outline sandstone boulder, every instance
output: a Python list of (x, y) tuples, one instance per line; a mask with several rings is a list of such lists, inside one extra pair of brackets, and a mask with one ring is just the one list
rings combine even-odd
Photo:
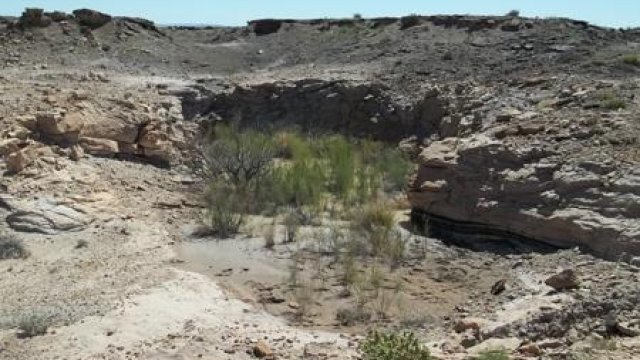
[(67, 114), (54, 112), (44, 112), (36, 115), (36, 130), (46, 138), (52, 139), (61, 144), (71, 144), (76, 143), (79, 135), (84, 126), (84, 116), (80, 113)]
[(270, 347), (264, 340), (259, 340), (253, 348), (253, 354), (258, 358), (272, 358), (273, 356), (273, 352)]
[(17, 151), (12, 153), (7, 156), (6, 159), (7, 170), (11, 173), (17, 174), (33, 163), (34, 163), (37, 157), (37, 148), (34, 146), (29, 146)]
[(16, 231), (23, 232), (31, 232), (47, 234), (55, 234), (65, 231), (75, 231), (82, 230), (92, 222), (92, 219), (87, 215), (61, 202), (50, 199), (44, 198), (34, 201), (12, 201), (10, 204), (12, 211), (6, 218), (7, 224)]

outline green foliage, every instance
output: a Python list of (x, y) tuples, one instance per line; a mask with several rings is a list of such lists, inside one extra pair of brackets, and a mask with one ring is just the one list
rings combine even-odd
[(495, 350), (488, 350), (484, 352), (483, 352), (478, 356), (474, 359), (477, 360), (509, 360), (510, 358), (506, 351), (501, 349), (497, 349)]
[(430, 354), (427, 348), (420, 344), (420, 343), (413, 333), (394, 334), (392, 333), (387, 334), (378, 332), (372, 332), (360, 346), (364, 360), (429, 360), (434, 359)]
[(348, 142), (344, 137), (338, 136), (334, 136), (327, 139), (324, 144), (324, 148), (330, 174), (330, 188), (332, 192), (342, 199), (348, 199), (354, 187), (356, 180), (356, 169), (359, 165), (356, 156), (353, 145)]
[(242, 190), (237, 188), (230, 184), (219, 181), (215, 181), (210, 184), (207, 194), (207, 201), (206, 218), (207, 224), (215, 236), (222, 237), (227, 237), (237, 233), (244, 220), (244, 212), (246, 208), (247, 195)]
[(11, 259), (19, 259), (28, 257), (29, 253), (26, 249), (22, 241), (12, 236), (0, 235), (0, 260)]
[(277, 207), (290, 206), (300, 207), (305, 205), (314, 206), (319, 205), (326, 190), (326, 178), (321, 164), (311, 159), (305, 159), (286, 164), (282, 164), (271, 169), (270, 173), (265, 177), (264, 182), (260, 190), (262, 201), (273, 205)]
[(625, 64), (636, 66), (640, 66), (640, 55), (636, 54), (628, 54), (621, 57), (621, 61)]
[(205, 151), (205, 159), (211, 176), (216, 179), (221, 178), (226, 178), (237, 187), (248, 187), (252, 182), (266, 173), (271, 163), (276, 150), (275, 146), (270, 137), (254, 130), (240, 131), (224, 125), (217, 125), (214, 130), (214, 138)]

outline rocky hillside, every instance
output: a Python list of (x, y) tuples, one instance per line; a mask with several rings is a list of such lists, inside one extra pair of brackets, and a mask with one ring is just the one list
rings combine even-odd
[[(366, 326), (342, 326), (331, 315), (345, 300), (334, 259), (323, 258), (314, 265), (336, 276), (312, 298), (320, 309), (302, 330), (283, 320), (301, 308), (281, 284), (291, 266), (282, 262), (294, 256), (286, 244), (264, 250), (265, 220), (235, 238), (207, 243), (193, 242), (190, 235), (203, 213), (202, 141), (213, 125), (223, 122), (260, 130), (295, 129), (305, 135), (339, 134), (397, 145), (416, 167), (399, 202), (410, 208), (395, 225), (431, 256), (407, 261), (384, 280), (384, 289), (394, 288), (392, 274), (401, 280), (410, 304), (426, 314), (420, 318), (393, 318), (383, 323), (412, 323), (440, 359), (470, 359), (494, 342), (517, 357), (568, 359), (585, 343), (597, 354), (620, 360), (640, 355), (637, 288), (640, 253), (640, 29), (608, 29), (572, 19), (507, 16), (413, 16), (371, 19), (255, 20), (242, 27), (161, 27), (145, 19), (112, 16), (84, 8), (70, 13), (28, 8), (20, 17), (0, 17), (0, 232), (0, 250), (16, 245), (4, 235), (19, 239), (28, 251), (0, 261), (0, 288), (9, 290), (0, 307), (0, 359), (117, 359), (359, 358), (357, 347)], [(50, 327), (24, 330), (44, 313)], [(302, 267), (317, 253), (306, 251)], [(610, 340), (624, 345), (612, 349)]]

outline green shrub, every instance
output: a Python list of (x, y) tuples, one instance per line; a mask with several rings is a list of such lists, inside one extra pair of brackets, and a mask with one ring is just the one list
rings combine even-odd
[(356, 179), (356, 169), (358, 165), (356, 154), (354, 150), (354, 146), (347, 141), (343, 136), (334, 136), (324, 140), (324, 149), (330, 174), (330, 190), (341, 199), (348, 199), (354, 187)]
[(28, 257), (29, 253), (26, 249), (22, 241), (14, 237), (5, 235), (0, 235), (0, 260), (9, 259), (19, 259)]
[(357, 231), (373, 233), (380, 229), (384, 230), (386, 232), (390, 231), (395, 224), (395, 215), (393, 209), (384, 202), (379, 201), (368, 204), (356, 211), (353, 217), (353, 225)]
[(229, 184), (220, 181), (216, 181), (209, 185), (207, 197), (206, 221), (213, 234), (219, 237), (227, 237), (237, 233), (244, 220), (244, 214), (247, 198), (246, 194)]
[(510, 358), (508, 354), (505, 350), (499, 349), (495, 349), (497, 350), (488, 350), (483, 352), (478, 356), (474, 359), (477, 360), (509, 360)]
[(251, 182), (265, 174), (268, 170), (276, 151), (275, 145), (270, 137), (254, 130), (240, 131), (224, 125), (217, 125), (214, 130), (215, 136), (213, 140), (205, 149), (204, 158), (211, 176), (215, 179), (226, 178), (234, 185), (240, 187), (247, 187)]
[(427, 348), (420, 344), (420, 343), (413, 333), (394, 334), (392, 333), (387, 334), (378, 332), (372, 332), (360, 346), (364, 360), (429, 360), (434, 359), (430, 354)]
[(277, 207), (288, 206), (300, 207), (303, 206), (318, 206), (326, 192), (326, 180), (323, 168), (318, 162), (311, 159), (295, 161), (291, 164), (282, 164), (272, 169), (270, 173), (266, 176), (260, 189), (262, 201)]
[(640, 55), (634, 54), (628, 54), (621, 57), (621, 61), (626, 64), (636, 66), (640, 66)]

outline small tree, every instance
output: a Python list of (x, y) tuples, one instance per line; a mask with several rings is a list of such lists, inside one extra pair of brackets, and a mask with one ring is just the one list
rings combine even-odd
[(238, 187), (246, 188), (255, 180), (266, 173), (275, 154), (275, 146), (269, 137), (254, 130), (249, 130), (241, 132), (226, 126), (219, 125), (215, 129), (215, 138), (205, 151), (205, 161), (211, 176), (215, 178), (226, 176), (232, 184)]

